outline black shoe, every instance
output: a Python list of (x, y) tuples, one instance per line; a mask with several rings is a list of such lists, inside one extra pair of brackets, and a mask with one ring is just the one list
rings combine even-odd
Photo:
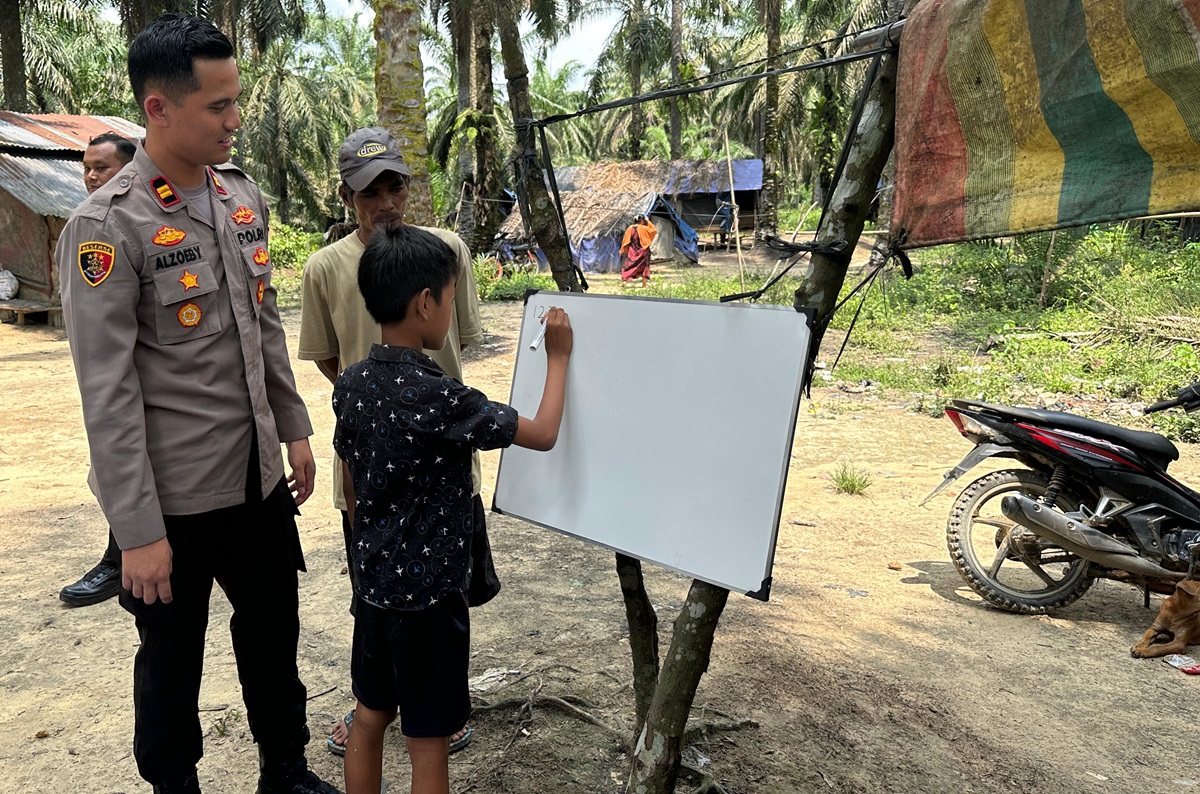
[(121, 569), (103, 560), (77, 581), (62, 589), (59, 598), (69, 606), (77, 607), (97, 604), (117, 595), (121, 588)]
[(173, 784), (154, 785), (153, 790), (154, 794), (201, 794), (201, 790), (198, 782), (198, 778), (197, 774), (193, 773), (183, 780)]
[(289, 761), (269, 764), (261, 760), (260, 752), (260, 775), (257, 794), (343, 794), (336, 787), (322, 780), (308, 768), (306, 758), (301, 755)]

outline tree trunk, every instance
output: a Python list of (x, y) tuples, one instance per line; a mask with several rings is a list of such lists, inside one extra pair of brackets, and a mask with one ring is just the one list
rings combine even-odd
[(513, 181), (518, 193), (524, 196), (531, 217), (527, 219), (538, 244), (550, 264), (553, 277), (561, 291), (581, 291), (569, 246), (563, 227), (545, 183), (542, 168), (536, 157), (538, 149), (537, 128), (532, 125), (533, 114), (529, 92), (528, 71), (521, 43), (518, 21), (521, 4), (503, 1), (494, 4), (495, 16), (500, 39), (510, 104), (516, 135), (515, 159), (520, 165), (522, 177)]
[(117, 0), (117, 8), (122, 24), (122, 29), (128, 42), (132, 42), (133, 38), (152, 21), (162, 14), (170, 12), (187, 13), (196, 13), (196, 5), (194, 0)]
[[(681, 67), (683, 59), (683, 0), (671, 0), (671, 83), (677, 86), (681, 81)], [(669, 136), (670, 144), (670, 156), (672, 160), (682, 159), (682, 115), (680, 107), (681, 97), (671, 97), (670, 102)]]
[(476, 226), (473, 236), (479, 252), (490, 250), (503, 219), (500, 206), (493, 202), (500, 197), (500, 169), (494, 100), (492, 46), (494, 27), (494, 12), (491, 0), (477, 0), (473, 11), (475, 59), (473, 77), (475, 83), (473, 103), (476, 124), (475, 151), (475, 176), (473, 185), (474, 219)]
[[(776, 235), (778, 223), (778, 158), (779, 138), (777, 130), (779, 99), (779, 76), (772, 75), (765, 78), (765, 100), (764, 104), (762, 149), (763, 155), (763, 183), (757, 208), (759, 236)], [(768, 71), (776, 69), (779, 65), (781, 11), (780, 0), (759, 0), (762, 18), (765, 28), (767, 48), (767, 60), (766, 67)]]
[(375, 13), (374, 34), (377, 45), (375, 76), (378, 121), (395, 137), (412, 175), (405, 215), (407, 222), (422, 225), (435, 225), (429, 170), (423, 68), (420, 51), (420, 14), (418, 0), (372, 0), (372, 7)]
[(716, 628), (729, 594), (728, 590), (694, 579), (686, 600), (675, 622), (673, 636), (646, 721), (633, 752), (627, 794), (670, 794), (674, 791), (681, 760), (682, 738), (700, 680), (708, 666)]
[[(645, 9), (643, 0), (635, 0), (630, 12), (629, 29), (626, 41), (629, 57), (628, 64), (632, 96), (639, 96), (642, 92), (642, 66), (643, 46), (641, 42), (642, 31), (644, 23)], [(641, 146), (645, 128), (645, 106), (643, 102), (630, 106), (630, 120), (627, 144), (630, 160), (641, 160)]]
[(286, 163), (277, 169), (277, 180), (278, 192), (277, 213), (279, 221), (285, 225), (290, 224), (290, 198), (288, 188), (288, 176)]
[[(852, 256), (871, 208), (881, 175), (890, 155), (894, 141), (897, 59), (893, 52), (882, 58), (874, 83), (869, 89), (863, 112), (851, 139), (845, 167), (840, 179), (832, 188), (833, 194), (825, 221), (815, 238), (818, 243), (847, 242), (841, 254), (813, 253), (803, 279), (794, 296), (794, 304), (797, 308), (814, 307), (818, 318), (826, 317), (836, 303)], [(815, 328), (811, 343), (814, 357), (826, 329), (823, 324)], [(908, 0), (907, 10), (916, 5), (917, 0)]]
[(25, 69), (20, 0), (0, 0), (0, 65), (3, 71), (4, 109), (24, 113), (29, 111), (27, 96), (27, 77)]
[(616, 557), (616, 568), (622, 592), (630, 634), (635, 700), (636, 724), (633, 735), (639, 735), (644, 727), (653, 699), (659, 676), (659, 652), (656, 614), (651, 604), (645, 588), (640, 560), (617, 552)]
[(471, 251), (475, 250), (474, 232), (475, 228), (472, 199), (473, 165), (473, 150), (468, 129), (473, 125), (465, 120), (471, 117), (473, 107), (472, 96), (473, 82), (472, 77), (473, 57), (472, 42), (473, 28), (470, 16), (470, 0), (452, 0), (448, 6), (450, 17), (450, 31), (455, 58), (457, 102), (456, 113), (456, 123), (460, 125), (457, 134), (457, 165), (453, 187), (453, 195), (459, 200), (456, 221), (456, 230)]

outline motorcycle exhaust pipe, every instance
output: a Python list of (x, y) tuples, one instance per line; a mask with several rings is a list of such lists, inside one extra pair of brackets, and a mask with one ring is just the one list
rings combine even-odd
[(1185, 575), (1170, 571), (1140, 556), (1132, 546), (1066, 516), (1060, 511), (1019, 494), (1009, 494), (1001, 499), (1001, 510), (1006, 517), (1035, 533), (1056, 543), (1068, 552), (1106, 567), (1115, 568), (1146, 577), (1173, 580), (1182, 579)]

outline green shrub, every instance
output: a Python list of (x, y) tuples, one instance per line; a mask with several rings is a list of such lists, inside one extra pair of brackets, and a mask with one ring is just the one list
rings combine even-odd
[(309, 232), (281, 223), (271, 222), (268, 245), (271, 262), (275, 268), (300, 269), (311, 254), (322, 245), (322, 234)]

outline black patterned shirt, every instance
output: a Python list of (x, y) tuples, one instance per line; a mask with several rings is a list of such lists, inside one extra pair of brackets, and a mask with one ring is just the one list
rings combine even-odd
[(488, 400), (485, 395), (446, 375), (432, 359), (413, 349), (375, 344), (366, 359), (345, 369), (336, 381), (332, 403), (337, 421), (334, 437), (335, 450), (351, 469), (356, 500), (350, 552), (357, 596), (379, 607), (413, 611), (430, 607), (449, 594), (465, 591), (470, 575), (470, 549), (474, 519), (471, 472), (471, 450), (511, 446), (519, 419), (514, 408)]

